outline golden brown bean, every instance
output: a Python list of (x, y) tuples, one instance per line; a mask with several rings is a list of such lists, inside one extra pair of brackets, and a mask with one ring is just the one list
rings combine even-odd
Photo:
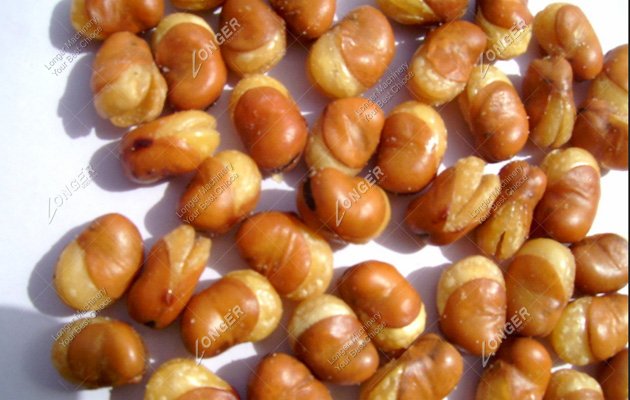
[(533, 21), (533, 17), (527, 6), (527, 0), (478, 0), (475, 21), (487, 35), (488, 39), (487, 46), (488, 54), (494, 54), (498, 59), (505, 60), (516, 57), (526, 52), (532, 35), (532, 31), (531, 26)]
[(232, 71), (241, 76), (256, 73), (263, 73), (269, 70), (274, 66), (284, 57), (286, 50), (286, 36), (284, 22), (263, 0), (226, 0), (222, 8), (220, 19), (220, 31), (229, 33), (221, 46), (221, 51), (227, 65)]
[(595, 379), (585, 373), (570, 369), (564, 369), (556, 371), (552, 374), (551, 379), (543, 400), (605, 400), (601, 388)]
[(327, 167), (335, 168), (349, 175), (356, 175), (364, 168), (376, 150), (380, 139), (385, 119), (382, 109), (375, 103), (367, 99), (356, 97), (333, 100), (327, 105), (314, 125), (306, 147), (305, 160), (308, 166), (315, 170)]
[(52, 363), (62, 377), (71, 382), (86, 388), (95, 388), (131, 384), (140, 382), (145, 371), (146, 365), (146, 352), (144, 344), (139, 334), (128, 324), (118, 321), (100, 317), (78, 319), (64, 326), (60, 335), (52, 345)]
[(271, 211), (257, 214), (247, 219), (238, 230), (236, 237), (236, 244), (241, 255), (253, 269), (267, 277), (279, 294), (293, 300), (302, 300), (308, 297), (324, 293), (330, 284), (333, 272), (333, 253), (327, 242), (319, 235), (306, 226), (294, 214)]
[(327, 96), (335, 98), (354, 97), (364, 92), (378, 82), (387, 69), (393, 58), (395, 51), (394, 35), (390, 24), (385, 16), (378, 10), (370, 6), (361, 6), (351, 11), (336, 25), (330, 30), (322, 35), (312, 46), (307, 60), (307, 72), (312, 84)]
[(270, 3), (273, 8), (286, 22), (288, 27), (296, 36), (308, 39), (316, 39), (326, 32), (332, 26), (336, 7), (336, 0), (270, 0)]
[(409, 0), (377, 0), (378, 7), (390, 18), (402, 24), (414, 24), (421, 25), (448, 22), (461, 18), (465, 13), (468, 7), (468, 0), (423, 0), (419, 1)]
[(463, 91), (471, 75), (474, 66), (481, 55), (486, 45), (486, 35), (478, 26), (466, 21), (454, 21), (438, 28), (431, 32), (412, 57), (410, 70), (411, 78), (407, 84), (409, 90), (420, 101), (432, 105), (441, 105), (452, 100)]
[(138, 322), (154, 328), (161, 329), (171, 324), (184, 308), (193, 294), (194, 290), (205, 267), (210, 254), (211, 241), (205, 238), (197, 237), (193, 228), (188, 225), (181, 225), (159, 240), (152, 248), (140, 275), (131, 288), (127, 300), (128, 310), (131, 317)]
[(461, 260), (443, 271), (437, 287), (437, 306), (441, 330), (450, 341), (475, 355), (487, 357), (497, 351), (502, 340), (502, 334), (506, 320), (506, 288), (502, 272), (497, 265), (490, 260), (482, 256), (472, 256)]
[(190, 359), (176, 358), (163, 363), (152, 375), (147, 384), (144, 396), (144, 400), (200, 400), (204, 399), (223, 400), (239, 400), (238, 394), (229, 384), (199, 363)]
[(125, 134), (120, 144), (120, 151), (125, 172), (132, 180), (143, 183), (152, 183), (167, 177), (180, 175), (195, 171), (207, 157), (212, 156), (220, 141), (220, 135), (216, 130), (216, 119), (205, 112), (197, 111), (185, 111), (163, 117), (143, 125)]
[(282, 315), (282, 304), (279, 296), (265, 277), (252, 270), (239, 270), (230, 273), (199, 293), (193, 296), (183, 312), (181, 320), (181, 334), (186, 349), (197, 357), (211, 357), (220, 353), (235, 345), (246, 342), (257, 342), (266, 338), (275, 330), (279, 323)]
[(167, 93), (167, 84), (153, 60), (150, 49), (146, 42), (142, 39), (129, 32), (120, 32), (112, 35), (104, 42), (95, 57), (91, 82), (91, 86), (94, 97), (94, 105), (98, 113), (102, 118), (109, 119), (116, 127), (128, 127), (153, 120), (161, 114)]
[(223, 4), (226, 0), (171, 0), (171, 2), (175, 7), (186, 10), (195, 11), (213, 10), (217, 8)]
[(164, 0), (72, 0), (71, 13), (71, 22), (76, 31), (89, 38), (104, 39), (117, 32), (127, 31), (133, 33), (138, 33), (154, 27), (160, 22), (164, 13)]
[(96, 219), (77, 237), (65, 247), (58, 260), (53, 279), (56, 291), (63, 302), (74, 309), (84, 311), (97, 311), (107, 306), (122, 296), (132, 282), (143, 261), (143, 246), (142, 239), (138, 230), (132, 222), (120, 214), (107, 214)]
[(509, 266), (505, 277), (507, 290), (508, 319), (516, 318), (518, 322), (515, 327), (520, 335), (543, 337), (551, 333), (573, 293), (575, 270), (575, 260), (568, 248), (551, 239), (533, 239), (526, 242), (515, 255)]
[(551, 376), (551, 369), (553, 362), (550, 355), (544, 346), (536, 340), (531, 338), (512, 338), (504, 342), (501, 346), (490, 366), (485, 369), (477, 387), (475, 400), (502, 400), (521, 399), (542, 400)]
[(571, 243), (581, 240), (588, 234), (595, 217), (600, 197), (600, 176), (599, 165), (592, 155), (583, 149), (573, 147), (560, 150), (555, 150), (548, 154), (540, 166), (547, 176), (548, 182), (546, 190), (534, 213), (534, 234), (548, 236), (560, 242)]
[(530, 165), (524, 161), (513, 161), (503, 167), (499, 173), (501, 184), (501, 193), (492, 206), (492, 211), (488, 219), (475, 230), (475, 243), (484, 254), (495, 257), (498, 261), (503, 261), (512, 257), (527, 239), (529, 235), (535, 207), (544, 194), (547, 182), (546, 176), (540, 168)]
[(579, 113), (574, 129), (571, 144), (585, 149), (592, 153), (599, 162), (603, 168), (624, 170), (628, 170), (628, 44), (613, 49), (607, 54), (603, 70), (590, 85), (588, 96)]
[(570, 63), (561, 56), (555, 56), (533, 60), (529, 66), (522, 84), (525, 107), (530, 120), (530, 137), (533, 143), (540, 147), (558, 148), (568, 142), (571, 137), (576, 116), (576, 108), (573, 95), (573, 74)]
[(453, 166), (440, 173), (428, 189), (424, 193), (409, 204), (405, 218), (405, 222), (413, 233), (427, 235), (430, 243), (437, 245), (444, 245), (454, 242), (464, 236), (484, 221), (491, 211), (491, 207), (500, 193), (500, 180), (498, 176), (489, 174), (482, 174), (486, 163), (477, 157), (471, 156), (460, 160)]
[(603, 56), (600, 42), (589, 21), (580, 8), (572, 4), (560, 3), (554, 3), (549, 5), (535, 16), (533, 27), (533, 32), (539, 44), (548, 55), (558, 55), (564, 57), (571, 63), (574, 75), (577, 80), (584, 80), (593, 79), (601, 71), (603, 63)]
[(465, 90), (458, 98), (461, 113), (467, 122), (475, 143), (475, 148), (483, 158), (490, 162), (503, 161), (511, 158), (515, 155), (525, 146), (529, 133), (528, 117), (519, 96), (508, 77), (496, 67), (486, 64), (474, 67)]
[(383, 176), (378, 185), (391, 192), (404, 194), (419, 192), (431, 182), (436, 174), (447, 147), (447, 131), (441, 116), (432, 107), (410, 100), (395, 107), (385, 121), (380, 144), (377, 154), (377, 166), (383, 171)]
[(313, 376), (306, 366), (296, 359), (286, 354), (280, 353), (273, 353), (264, 357), (253, 373), (249, 382), (248, 389), (249, 400), (332, 400), (330, 393), (324, 384), (323, 384)]
[(435, 334), (427, 334), (419, 338), (400, 358), (391, 361), (379, 369), (373, 377), (362, 385), (359, 400), (378, 400), (382, 399), (401, 400), (413, 399), (440, 400), (447, 396), (455, 387), (461, 378), (463, 369), (463, 360), (456, 348)]
[(215, 102), (221, 94), (227, 79), (227, 70), (221, 55), (214, 32), (204, 20), (196, 15), (184, 13), (175, 13), (164, 18), (153, 33), (152, 40), (152, 48), (155, 55), (156, 63), (163, 73), (168, 85), (168, 100), (173, 107), (180, 110), (199, 109), (205, 109)]
[(626, 348), (618, 353), (611, 359), (605, 362), (603, 365), (598, 378), (604, 394), (605, 399), (610, 400), (628, 400), (628, 349)]
[(325, 294), (302, 301), (296, 308), (289, 321), (288, 330), (290, 345), (297, 357), (303, 361), (319, 379), (342, 385), (351, 385), (360, 383), (372, 376), (378, 367), (378, 354), (370, 338), (350, 307), (340, 299), (332, 295)]
[(576, 264), (576, 274), (575, 285), (577, 289), (586, 294), (593, 294), (615, 292), (628, 284), (628, 241), (620, 236), (612, 233), (607, 233), (587, 237), (571, 246), (571, 250), (575, 258)]
[(307, 225), (327, 238), (340, 240), (353, 243), (364, 243), (380, 235), (389, 223), (391, 215), (390, 203), (386, 193), (375, 184), (383, 172), (376, 168), (365, 178), (351, 177), (333, 168), (326, 168), (317, 171), (301, 184), (297, 196), (297, 208), (301, 216)]
[(551, 335), (551, 342), (556, 353), (565, 361), (578, 366), (594, 363), (608, 359), (623, 349), (628, 341), (628, 296), (615, 293), (597, 297), (588, 296), (579, 298), (568, 305), (563, 312)]
[(352, 267), (345, 271), (338, 285), (338, 289), (341, 297), (355, 312), (377, 347), (384, 352), (395, 355), (402, 352), (411, 345), (424, 330), (426, 322), (426, 310), (419, 294), (394, 266), (380, 261), (367, 261)]
[(232, 93), (230, 100), (230, 111), (233, 122), (240, 137), (249, 153), (260, 168), (272, 173), (288, 171), (294, 168), (299, 161), (306, 144), (308, 133), (306, 122), (302, 116), (298, 107), (287, 90), (278, 80), (262, 75), (251, 75), (239, 81)]
[(235, 150), (227, 150), (205, 160), (199, 167), (195, 176), (190, 183), (180, 199), (177, 214), (183, 222), (191, 225), (198, 229), (215, 233), (224, 233), (252, 212), (256, 206), (260, 196), (262, 178), (256, 164), (249, 156)]

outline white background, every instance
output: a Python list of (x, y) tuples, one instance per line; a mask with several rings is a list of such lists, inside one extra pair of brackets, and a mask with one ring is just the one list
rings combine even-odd
[[(142, 399), (144, 383), (153, 369), (170, 358), (187, 355), (179, 337), (178, 323), (163, 331), (154, 331), (133, 323), (146, 340), (152, 361), (143, 384), (109, 390), (77, 391), (59, 377), (48, 359), (52, 337), (73, 314), (58, 298), (50, 285), (56, 259), (65, 245), (98, 215), (119, 211), (136, 223), (145, 239), (147, 249), (160, 237), (177, 226), (176, 204), (189, 176), (148, 187), (141, 187), (130, 182), (123, 176), (117, 156), (117, 142), (123, 131), (98, 118), (93, 107), (89, 83), (96, 44), (83, 49), (76, 45), (71, 49), (82, 52), (57, 75), (45, 67), (58, 54), (69, 56), (61, 50), (74, 33), (69, 22), (70, 0), (58, 2), (23, 0), (5, 2), (2, 11), (3, 31), (0, 37), (2, 56), (0, 67), (2, 146), (0, 186), (2, 274), (0, 280), (0, 399)], [(393, 214), (391, 224), (381, 237), (369, 244), (335, 249), (336, 277), (346, 267), (368, 259), (379, 259), (395, 264), (420, 292), (428, 309), (428, 331), (436, 331), (435, 286), (443, 266), (475, 252), (474, 246), (467, 238), (452, 246), (423, 248), (398, 224), (410, 197), (392, 198)], [(272, 351), (289, 351), (281, 326), (273, 335), (262, 343), (240, 345), (203, 363), (237, 388), (243, 399), (250, 373), (262, 355)], [(327, 101), (311, 88), (305, 77), (304, 64), (307, 48), (290, 38), (288, 54), (270, 74), (283, 82), (298, 101), (309, 123), (313, 122)], [(628, 188), (626, 172), (609, 172), (602, 180), (602, 197), (598, 214), (591, 233), (613, 231), (628, 237)], [(606, 51), (628, 40), (628, 2), (621, 0), (607, 1), (572, 0), (586, 12)], [(213, 253), (199, 288), (205, 288), (222, 273), (247, 267), (234, 250), (232, 233), (213, 241)], [(306, 170), (301, 164), (296, 171), (286, 175), (284, 184), (266, 180), (258, 210), (294, 210), (294, 188)], [(448, 150), (441, 169), (472, 152), (466, 141), (467, 130), (457, 110), (452, 103), (441, 111), (449, 130)], [(397, 54), (389, 69), (393, 71), (406, 63), (424, 35), (423, 29), (394, 25), (397, 42)], [(208, 111), (218, 118), (222, 140), (221, 149), (242, 148), (225, 111), (231, 87), (236, 83), (232, 75), (221, 101)], [(479, 358), (466, 357), (465, 373), (459, 386), (449, 399), (470, 399), (482, 367)], [(533, 40), (528, 55), (516, 60), (499, 64), (520, 90), (521, 78), (532, 56), (540, 54), (537, 45)], [(97, 175), (88, 186), (75, 192), (56, 210), (54, 200), (89, 165)], [(101, 314), (129, 321), (124, 299)], [(356, 5), (373, 1), (343, 0), (338, 2), (337, 20)], [(354, 399), (358, 390), (354, 388), (333, 388), (335, 399)], [(529, 144), (521, 155), (539, 163), (544, 154)], [(386, 112), (409, 96), (404, 89), (384, 106)], [(545, 6), (545, 0), (531, 0), (530, 9), (534, 14)], [(578, 86), (578, 102), (582, 99), (585, 83)], [(217, 26), (216, 16), (207, 15), (213, 27)], [(289, 306), (285, 301), (285, 325)], [(498, 172), (499, 164), (490, 169)]]

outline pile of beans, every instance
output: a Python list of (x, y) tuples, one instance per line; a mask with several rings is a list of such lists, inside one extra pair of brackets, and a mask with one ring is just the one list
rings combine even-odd
[[(255, 400), (332, 399), (326, 384), (360, 385), (360, 400), (442, 399), (456, 387), (463, 373), (463, 353), (491, 359), (479, 381), (474, 399), (628, 399), (628, 298), (617, 292), (628, 284), (628, 241), (614, 232), (588, 236), (599, 206), (601, 174), (609, 169), (628, 170), (628, 45), (621, 45), (604, 55), (597, 36), (583, 12), (575, 5), (555, 3), (532, 16), (525, 0), (477, 0), (474, 22), (461, 20), (469, 5), (465, 0), (377, 0), (378, 8), (366, 5), (355, 8), (333, 25), (336, 3), (330, 0), (171, 0), (182, 11), (164, 17), (164, 0), (72, 0), (71, 21), (77, 32), (103, 41), (94, 61), (91, 85), (98, 114), (116, 126), (130, 129), (120, 140), (121, 161), (128, 178), (143, 185), (190, 173), (194, 174), (176, 207), (182, 222), (145, 253), (142, 237), (132, 222), (120, 213), (100, 216), (63, 249), (55, 268), (54, 285), (59, 297), (72, 310), (99, 311), (125, 296), (132, 321), (160, 330), (178, 322), (183, 343), (190, 354), (161, 364), (146, 383), (145, 400), (239, 399), (235, 388), (193, 359), (214, 356), (242, 343), (263, 341), (278, 329), (286, 302), (295, 302), (285, 333), (294, 355), (276, 353), (265, 355), (249, 379), (248, 397)], [(52, 347), (52, 363), (64, 378), (87, 389), (139, 383), (145, 375), (149, 358), (143, 339), (129, 323), (103, 317), (76, 320), (64, 328)], [(444, 246), (469, 235), (479, 251), (444, 268), (435, 287), (438, 321), (429, 321), (423, 298), (394, 265), (378, 260), (363, 261), (333, 280), (333, 248), (341, 243), (365, 243), (380, 236), (393, 217), (389, 195), (412, 194), (402, 224), (430, 244)], [(395, 55), (396, 45), (390, 19), (397, 23), (433, 27), (410, 59), (407, 87), (414, 99), (396, 105), (389, 114), (361, 95), (380, 81)], [(331, 100), (309, 128), (294, 97), (280, 81), (264, 75), (285, 56), (288, 30), (310, 49), (304, 68), (312, 85)], [(260, 198), (262, 177), (291, 170), (304, 159), (311, 173), (296, 187), (296, 213), (271, 210), (253, 214)], [(232, 271), (201, 291), (196, 290), (211, 253), (212, 237), (236, 229), (235, 247), (249, 269)], [(522, 97), (501, 69), (479, 60), (516, 27), (523, 31), (497, 58), (509, 60), (526, 52), (533, 37), (546, 55), (531, 62), (523, 78)], [(434, 107), (456, 100), (476, 151), (438, 172), (449, 140), (443, 119)], [(221, 138), (211, 107), (223, 92), (230, 72), (241, 78), (229, 98), (229, 115), (246, 151), (226, 150), (216, 153)], [(552, 350), (563, 361), (578, 366), (601, 364), (601, 373), (595, 378), (571, 368), (552, 372)], [(548, 152), (539, 166), (514, 159), (529, 141)], [(574, 80), (591, 82), (586, 100), (576, 108), (573, 93)], [(215, 31), (198, 12), (220, 8), (220, 23)], [(487, 164), (508, 160), (498, 174), (487, 173)], [(369, 177), (356, 176), (372, 160), (376, 163)], [(442, 336), (423, 332), (433, 322), (438, 323)]]

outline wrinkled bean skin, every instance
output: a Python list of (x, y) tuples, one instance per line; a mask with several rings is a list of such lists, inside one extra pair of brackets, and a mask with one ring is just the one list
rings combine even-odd
[(525, 146), (529, 133), (528, 117), (519, 96), (508, 77), (496, 67), (482, 64), (473, 68), (472, 72), (465, 91), (458, 98), (460, 109), (464, 118), (467, 122), (474, 140), (476, 149), (483, 158), (490, 162), (503, 161), (511, 158)]
[(380, 140), (385, 118), (384, 112), (375, 102), (359, 97), (352, 97), (335, 100), (328, 104), (312, 128), (305, 154), (305, 160), (308, 166), (313, 170), (321, 169), (327, 167), (335, 168), (349, 175), (356, 175), (365, 167), (376, 150)]
[(229, 32), (221, 46), (223, 57), (230, 70), (241, 76), (257, 73), (263, 73), (271, 69), (284, 57), (286, 50), (286, 37), (284, 21), (262, 0), (226, 0), (222, 8), (220, 19), (220, 32)]
[(628, 281), (628, 241), (620, 236), (612, 233), (607, 233), (587, 237), (571, 245), (571, 249), (576, 261), (576, 275), (575, 286), (583, 293), (593, 295), (600, 293), (608, 293), (617, 291), (627, 285)]
[(542, 49), (549, 55), (558, 55), (564, 57), (571, 63), (574, 76), (577, 80), (589, 80), (595, 78), (602, 68), (603, 64), (603, 56), (600, 42), (589, 21), (580, 8), (574, 5), (563, 3), (553, 3), (537, 14), (534, 19), (533, 28), (533, 33)]
[(305, 400), (333, 400), (326, 386), (314, 377), (305, 365), (298, 360), (286, 354), (280, 353), (272, 353), (263, 358), (251, 376), (248, 387), (248, 395), (250, 400), (292, 400), (296, 399)]
[[(359, 400), (376, 400), (384, 398), (398, 400), (423, 399), (430, 400), (440, 400), (449, 394), (457, 385), (462, 375), (463, 367), (463, 359), (455, 347), (435, 334), (423, 335), (397, 359), (391, 361), (379, 369), (373, 377), (361, 386)], [(397, 390), (393, 394), (392, 390)]]
[(477, 9), (475, 17), (475, 21), (484, 31), (488, 37), (487, 49), (499, 59), (504, 60), (510, 59), (518, 56), (526, 52), (532, 35), (532, 31), (531, 26), (534, 19), (527, 6), (527, 0), (479, 0), (477, 3)]
[(129, 32), (119, 32), (110, 36), (103, 44), (97, 53), (92, 68), (91, 88), (94, 95), (94, 105), (100, 117), (107, 119), (117, 127), (128, 127), (153, 120), (161, 114), (167, 94), (167, 84), (154, 62), (149, 46), (144, 40)]
[(217, 8), (223, 4), (226, 0), (171, 0), (171, 3), (177, 8), (186, 10), (195, 11), (212, 10)]
[(502, 331), (506, 321), (506, 291), (505, 282), (499, 267), (490, 260), (482, 256), (472, 256), (461, 260), (443, 271), (438, 284), (437, 295), (437, 301), (440, 329), (450, 341), (474, 355), (487, 357), (497, 351), (502, 339)]
[(602, 365), (598, 380), (601, 386), (606, 399), (609, 400), (624, 400), (628, 399), (628, 349), (626, 348), (618, 353), (613, 357)]
[(121, 160), (126, 174), (132, 180), (141, 183), (153, 183), (165, 178), (181, 175), (195, 171), (207, 157), (212, 156), (220, 141), (220, 134), (216, 130), (216, 119), (205, 112), (197, 111), (184, 111), (163, 117), (142, 125), (127, 133), (122, 139), (120, 145)]
[(168, 101), (176, 110), (206, 109), (218, 99), (227, 80), (227, 69), (221, 55), (213, 29), (201, 18), (192, 14), (176, 13), (168, 16), (160, 22), (153, 34), (152, 41), (152, 48), (155, 55), (156, 63), (162, 72), (168, 84)]
[(491, 214), (485, 222), (475, 230), (475, 241), (482, 252), (501, 261), (511, 258), (528, 238), (535, 208), (545, 192), (547, 181), (546, 175), (539, 167), (529, 165), (526, 161), (513, 161), (503, 167), (499, 173), (501, 184), (501, 193), (493, 205)]
[(97, 388), (137, 383), (141, 381), (146, 368), (147, 356), (144, 344), (139, 334), (128, 324), (118, 321), (100, 317), (77, 319), (64, 327), (61, 335), (52, 345), (52, 362), (59, 373), (67, 380), (84, 388)]
[(325, 294), (313, 297), (299, 303), (289, 321), (288, 329), (290, 345), (295, 355), (308, 366), (315, 376), (324, 381), (342, 385), (352, 385), (360, 383), (371, 377), (377, 369), (379, 360), (376, 349), (370, 340), (360, 322), (349, 306), (340, 299), (332, 295)]
[(189, 224), (197, 229), (219, 234), (226, 232), (253, 211), (257, 204), (260, 196), (262, 177), (254, 161), (248, 156), (236, 150), (226, 150), (206, 159), (199, 167), (195, 176), (191, 181), (180, 199), (177, 214), (184, 223)]
[(389, 200), (385, 192), (375, 184), (380, 171), (373, 169), (374, 174), (366, 178), (350, 177), (333, 168), (325, 168), (315, 172), (312, 176), (303, 182), (298, 191), (297, 200), (297, 209), (306, 224), (312, 229), (329, 239), (335, 239), (352, 243), (364, 243), (380, 235), (389, 223), (391, 215)]
[(106, 214), (96, 219), (71, 242), (65, 247), (58, 260), (53, 278), (53, 282), (58, 295), (64, 303), (75, 310), (88, 311), (97, 311), (109, 305), (122, 296), (131, 284), (133, 279), (143, 262), (143, 244), (139, 231), (131, 221), (122, 215), (118, 214)]
[(474, 66), (479, 59), (486, 45), (486, 35), (480, 28), (470, 22), (462, 21), (455, 21), (446, 24), (430, 32), (424, 42), (411, 58), (410, 69), (411, 79), (407, 82), (407, 87), (418, 101), (435, 106), (443, 104), (452, 100), (463, 91), (471, 75)]
[(271, 6), (285, 21), (292, 33), (301, 38), (308, 39), (316, 39), (326, 32), (332, 26), (336, 7), (336, 0), (270, 0)]
[(576, 109), (573, 92), (573, 74), (570, 63), (560, 55), (533, 60), (529, 66), (522, 83), (523, 97), (531, 129), (530, 138), (533, 143), (540, 147), (556, 149), (562, 146), (570, 140), (572, 133), (576, 116)]
[(489, 367), (485, 369), (477, 387), (475, 400), (502, 400), (521, 399), (542, 400), (551, 376), (552, 358), (544, 346), (536, 340), (531, 338), (512, 338), (504, 342)]
[(600, 197), (600, 170), (597, 162), (589, 152), (578, 148), (573, 147), (564, 149), (555, 150), (547, 154), (540, 167), (548, 177), (547, 188), (534, 213), (533, 236), (547, 236), (563, 243), (572, 243), (581, 240), (588, 234), (596, 214)]
[(183, 312), (180, 325), (182, 339), (187, 350), (197, 358), (210, 357), (221, 353), (233, 346), (246, 342), (257, 342), (269, 336), (279, 324), (282, 314), (282, 304), (280, 298), (266, 278), (252, 270), (239, 270), (230, 273), (199, 293), (193, 296)]
[(201, 400), (205, 399), (220, 400), (239, 400), (238, 392), (226, 382), (199, 363), (192, 359), (176, 358), (163, 363), (153, 374), (147, 383), (144, 398), (144, 400)]
[(395, 107), (385, 121), (377, 154), (377, 165), (383, 172), (383, 177), (379, 181), (379, 185), (390, 192), (402, 194), (419, 192), (431, 182), (436, 174), (447, 147), (447, 133), (443, 118), (431, 107), (411, 100)]
[(322, 35), (312, 46), (307, 60), (307, 74), (311, 83), (325, 95), (334, 98), (354, 97), (364, 92), (377, 83), (386, 71), (394, 56), (395, 46), (393, 30), (386, 17), (378, 10), (370, 6), (361, 6), (349, 12), (340, 22), (327, 32)]
[(460, 18), (464, 15), (468, 7), (468, 0), (449, 0), (445, 1), (437, 0), (422, 0), (418, 1), (410, 0), (377, 0), (378, 7), (390, 18), (399, 23), (407, 25), (424, 25), (450, 22)]
[(597, 381), (585, 373), (570, 369), (562, 369), (553, 373), (545, 395), (544, 400), (604, 400), (602, 390)]
[(575, 273), (575, 261), (571, 252), (562, 244), (550, 239), (533, 239), (526, 242), (515, 255), (508, 267), (505, 278), (507, 290), (508, 321), (515, 317), (522, 322), (517, 328), (519, 334), (525, 336), (543, 337), (551, 333), (573, 293)]
[(419, 294), (394, 266), (380, 261), (367, 261), (347, 269), (340, 279), (338, 286), (340, 296), (355, 312), (376, 345), (379, 349), (389, 354), (399, 354), (409, 347), (424, 330), (426, 322), (426, 310)]
[(488, 216), (492, 205), (500, 193), (500, 181), (498, 176), (489, 174), (482, 174), (486, 163), (477, 157), (471, 156), (460, 160), (453, 166), (440, 173), (425, 192), (409, 204), (405, 218), (405, 223), (413, 233), (428, 236), (428, 240), (431, 244), (444, 245), (457, 241), (483, 222)]
[(75, 30), (89, 38), (104, 39), (117, 32), (127, 31), (133, 33), (138, 33), (154, 27), (160, 22), (164, 13), (164, 0), (73, 0), (71, 8), (71, 23)]
[(293, 300), (299, 301), (311, 296), (324, 293), (330, 284), (333, 272), (333, 253), (327, 242), (319, 235), (309, 228), (293, 214), (270, 211), (257, 214), (244, 221), (236, 235), (236, 243), (239, 253), (253, 269), (267, 277), (279, 294)]
[(588, 95), (578, 115), (571, 140), (571, 145), (586, 149), (599, 161), (602, 168), (621, 170), (628, 170), (628, 44), (612, 49), (606, 56), (605, 63), (602, 71), (590, 85)]
[(188, 225), (182, 225), (159, 240), (151, 250), (141, 273), (130, 289), (127, 301), (128, 310), (131, 317), (138, 322), (157, 329), (161, 329), (171, 324), (184, 308), (191, 297), (208, 260), (210, 253), (211, 243), (209, 239), (196, 237), (194, 229)]
[(608, 359), (626, 347), (628, 340), (628, 296), (615, 293), (597, 297), (588, 296), (579, 298), (568, 305), (564, 310), (561, 317), (551, 335), (551, 342), (554, 349), (561, 359), (574, 365), (579, 366), (591, 364)]
[(275, 79), (261, 75), (251, 75), (238, 83), (233, 92), (230, 102), (232, 120), (239, 135), (249, 153), (262, 170), (274, 173), (289, 171), (297, 165), (305, 148), (308, 135), (308, 130), (305, 119), (303, 118), (297, 105), (285, 87)]

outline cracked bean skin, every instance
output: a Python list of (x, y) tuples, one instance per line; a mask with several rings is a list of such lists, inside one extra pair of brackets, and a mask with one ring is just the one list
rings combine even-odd
[(523, 322), (517, 329), (519, 334), (524, 336), (545, 337), (554, 329), (573, 293), (575, 274), (575, 260), (569, 249), (560, 243), (550, 239), (540, 238), (527, 241), (514, 256), (508, 267), (505, 277), (507, 291), (508, 319), (517, 318)]
[(194, 229), (188, 225), (181, 225), (159, 240), (150, 251), (145, 264), (139, 276), (130, 289), (127, 300), (129, 315), (138, 322), (153, 328), (160, 329), (164, 328), (172, 323), (182, 311), (191, 297), (209, 258), (211, 246), (211, 240), (196, 236)]
[(250, 400), (292, 400), (296, 399), (307, 400), (332, 400), (331, 394), (323, 383), (315, 378), (306, 366), (292, 356), (282, 353), (273, 353), (264, 357), (253, 372), (249, 381), (248, 388), (248, 395)]
[(295, 36), (309, 40), (318, 38), (332, 27), (336, 7), (336, 0), (270, 0), (271, 7), (285, 20), (288, 28)]
[(424, 42), (413, 55), (410, 62), (410, 72), (411, 78), (407, 83), (407, 87), (418, 101), (431, 105), (436, 106), (449, 102), (459, 95), (465, 88), (475, 65), (484, 51), (486, 44), (486, 35), (478, 26), (466, 21), (455, 21), (443, 25), (430, 32)]
[(71, 23), (75, 30), (88, 38), (104, 39), (115, 33), (126, 31), (134, 34), (148, 30), (158, 25), (164, 13), (164, 0), (73, 0), (70, 13)]
[(530, 138), (533, 143), (540, 147), (553, 149), (561, 147), (571, 139), (577, 111), (574, 100), (573, 89), (573, 73), (570, 63), (561, 56), (549, 56), (533, 60), (529, 66), (522, 83), (523, 97), (530, 125)]
[(619, 235), (611, 233), (606, 233), (587, 237), (571, 245), (571, 249), (576, 261), (576, 278), (575, 282), (576, 288), (583, 293), (591, 295), (614, 292), (623, 288), (628, 282), (628, 241)]
[(602, 168), (618, 170), (628, 170), (628, 44), (617, 47), (606, 54), (603, 70), (591, 83), (587, 97), (578, 114), (571, 140), (571, 145), (586, 149), (598, 160)]
[(54, 286), (61, 300), (67, 305), (75, 310), (88, 311), (98, 311), (109, 305), (122, 296), (131, 284), (133, 279), (143, 262), (143, 243), (139, 231), (131, 221), (122, 215), (118, 214), (106, 214), (96, 219), (65, 247), (59, 257), (53, 278)]
[(544, 194), (547, 183), (546, 175), (539, 167), (529, 165), (526, 161), (513, 161), (503, 167), (498, 174), (501, 180), (501, 193), (493, 205), (491, 215), (475, 231), (475, 242), (482, 252), (488, 256), (492, 256), (500, 262), (511, 258), (528, 238), (533, 218), (534, 209)]
[(565, 308), (551, 335), (551, 342), (554, 349), (561, 359), (574, 365), (581, 366), (591, 364), (608, 359), (626, 347), (628, 340), (628, 296), (614, 293), (597, 297), (587, 296), (576, 299)]
[(52, 344), (52, 363), (62, 377), (72, 383), (88, 389), (107, 387), (114, 387), (141, 382), (146, 369), (147, 357), (145, 346), (139, 334), (129, 325), (123, 322), (101, 317), (78, 319), (68, 324), (63, 328), (61, 336)]
[(399, 23), (407, 25), (426, 25), (450, 22), (463, 17), (468, 7), (468, 0), (450, 0), (446, 1), (434, 0), (422, 0), (418, 1), (410, 0), (377, 0), (378, 5), (385, 15)]
[(312, 46), (307, 59), (307, 74), (311, 83), (321, 92), (330, 98), (341, 98), (357, 96), (376, 84), (386, 71), (395, 54), (395, 46), (393, 30), (386, 17), (377, 9), (367, 5), (353, 9), (337, 24), (321, 36)]
[(481, 0), (477, 2), (475, 21), (484, 31), (488, 37), (487, 50), (491, 51), (495, 54), (497, 59), (504, 60), (514, 58), (526, 52), (532, 35), (532, 23), (534, 19), (527, 6), (527, 0)]
[(378, 400), (383, 399), (400, 400), (415, 399), (438, 400), (443, 399), (456, 387), (463, 373), (463, 360), (459, 352), (453, 345), (434, 334), (427, 334), (422, 336), (404, 352), (402, 356), (389, 362), (380, 368), (373, 377), (361, 386), (359, 400)]
[(308, 133), (308, 128), (297, 104), (293, 99), (287, 89), (279, 81), (264, 75), (255, 74), (242, 79), (233, 90), (230, 100), (230, 113), (232, 121), (245, 147), (260, 169), (272, 173), (279, 173), (289, 171), (299, 163), (307, 141)]
[(220, 135), (216, 128), (216, 121), (214, 117), (204, 112), (192, 110), (172, 114), (142, 125), (124, 135), (120, 144), (120, 150), (123, 167), (127, 176), (134, 181), (141, 183), (153, 183), (166, 178), (185, 174), (195, 171), (205, 159), (213, 155), (220, 142)]
[(426, 191), (409, 204), (405, 217), (405, 222), (408, 228), (414, 233), (427, 237), (429, 243), (440, 246), (455, 242), (479, 225), (488, 217), (492, 206), (500, 192), (500, 178), (496, 175), (488, 174), (484, 175), (485, 162), (477, 157), (471, 156), (458, 160), (456, 164), (440, 173)]
[(549, 5), (535, 16), (533, 24), (533, 33), (542, 49), (548, 54), (561, 56), (567, 59), (571, 64), (574, 76), (578, 81), (594, 79), (603, 67), (603, 56), (600, 42), (589, 21), (580, 8), (574, 5), (563, 3), (554, 3)]
[(161, 114), (167, 94), (167, 84), (154, 62), (149, 46), (144, 40), (129, 32), (118, 32), (108, 37), (97, 53), (92, 68), (91, 88), (94, 95), (94, 105), (99, 116), (110, 121), (114, 125), (118, 127), (128, 127), (154, 120)]
[(570, 369), (562, 369), (553, 373), (543, 400), (604, 400), (602, 390), (597, 381), (587, 374), (582, 372)]

